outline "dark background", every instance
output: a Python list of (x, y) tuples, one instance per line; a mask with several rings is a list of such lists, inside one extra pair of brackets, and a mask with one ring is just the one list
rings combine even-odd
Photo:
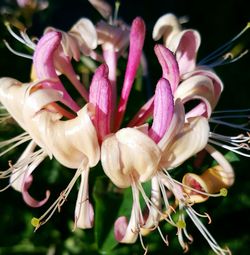
[[(197, 29), (201, 34), (202, 42), (197, 59), (201, 59), (240, 32), (250, 20), (250, 11), (247, 7), (248, 1), (239, 0), (203, 1), (187, 0), (145, 1), (134, 0), (132, 1), (121, 1), (121, 6), (119, 14), (127, 23), (131, 23), (134, 17), (141, 16), (145, 21), (147, 28), (147, 36), (144, 50), (149, 60), (149, 69), (152, 84), (155, 84), (156, 80), (160, 73), (159, 67), (154, 59), (153, 47), (154, 43), (151, 37), (152, 30), (157, 18), (166, 13), (171, 12), (180, 17), (185, 16), (189, 17), (189, 22), (184, 25), (188, 28)], [(41, 214), (44, 210), (28, 208), (24, 203), (19, 193), (10, 189), (0, 194), (0, 255), (7, 254), (98, 254), (93, 231), (86, 231), (78, 230), (72, 233), (72, 217), (74, 205), (74, 194), (69, 200), (60, 214), (56, 213), (50, 221), (37, 232), (33, 234), (33, 228), (29, 222), (32, 217)], [(200, 209), (209, 213), (213, 220), (209, 229), (220, 245), (228, 246), (234, 254), (248, 254), (250, 243), (249, 229), (250, 225), (250, 174), (249, 159), (240, 157), (240, 161), (233, 164), (235, 169), (236, 179), (234, 186), (230, 189), (227, 197), (214, 199), (203, 204)], [(47, 10), (34, 14), (33, 25), (28, 32), (39, 37), (46, 26), (53, 26), (65, 30), (69, 29), (80, 17), (85, 16), (97, 21), (99, 16), (86, 0), (59, 0), (50, 2), (50, 6)], [(249, 54), (233, 64), (218, 67), (214, 69), (224, 82), (225, 88), (217, 109), (234, 109), (249, 108), (250, 104), (249, 96), (250, 76), (250, 59)], [(18, 45), (8, 34), (4, 26), (0, 24), (1, 39), (0, 44), (0, 77), (9, 76), (24, 81), (29, 81), (30, 61), (14, 55), (7, 50), (2, 42), (2, 38), (6, 38), (14, 45)], [(40, 175), (36, 174), (37, 181), (35, 185), (37, 194), (42, 197), (46, 188), (43, 183), (53, 188), (53, 192), (60, 191), (70, 179), (71, 173), (62, 169), (55, 163), (46, 160), (43, 166), (47, 169)], [(183, 254), (177, 242), (175, 232), (171, 230), (169, 236), (170, 246), (165, 247), (157, 235), (148, 239), (151, 244), (149, 254)], [(194, 242), (191, 246), (188, 254), (213, 254), (203, 238), (190, 222), (189, 231), (194, 236)], [(144, 254), (139, 243), (129, 246), (119, 246), (113, 254)], [(9, 157), (17, 157), (13, 154), (1, 158), (0, 162), (1, 170), (6, 168)], [(0, 135), (3, 140), (13, 129), (0, 128)]]

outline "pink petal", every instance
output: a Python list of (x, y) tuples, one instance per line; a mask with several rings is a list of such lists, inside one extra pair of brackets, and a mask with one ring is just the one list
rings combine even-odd
[(196, 65), (196, 57), (198, 49), (199, 48), (201, 39), (200, 40), (200, 35), (197, 31), (193, 30), (184, 30), (184, 31), (178, 34), (171, 42), (173, 42), (177, 46), (175, 50), (173, 51), (175, 52), (177, 61), (179, 65), (180, 71), (180, 75), (181, 75), (190, 71), (194, 70)]
[(32, 175), (28, 175), (24, 180), (22, 194), (24, 200), (29, 206), (34, 207), (34, 208), (43, 206), (48, 200), (50, 195), (50, 191), (47, 190), (46, 193), (46, 195), (44, 199), (40, 201), (35, 200), (28, 192), (28, 190), (32, 183), (33, 179)]
[(155, 93), (154, 102), (154, 110), (153, 123), (151, 128), (149, 131), (149, 135), (157, 144), (162, 137), (163, 137), (167, 130), (171, 122), (173, 116), (174, 108), (174, 101), (170, 85), (168, 81), (162, 77), (157, 84)]
[(116, 80), (117, 72), (116, 74), (117, 66), (118, 54), (114, 49), (110, 49), (108, 50), (104, 50), (103, 52), (103, 56), (105, 61), (108, 66), (109, 72), (108, 77), (110, 81), (112, 88), (112, 92), (111, 109), (113, 110), (112, 114), (112, 118), (114, 114), (114, 110), (116, 106), (117, 89)]
[(162, 77), (168, 80), (170, 83), (173, 94), (174, 94), (177, 87), (179, 83), (180, 78), (179, 75), (179, 69), (178, 64), (175, 57), (171, 51), (162, 45), (156, 45), (154, 49), (157, 56), (159, 62), (162, 68)]
[(105, 78), (101, 78), (93, 85), (92, 90), (94, 86), (95, 88), (95, 98), (93, 99), (93, 103), (95, 107), (95, 113), (94, 117), (93, 122), (97, 130), (99, 140), (102, 141), (105, 136), (110, 133), (110, 127), (111, 107), (111, 85), (109, 80)]
[(126, 70), (123, 86), (117, 114), (116, 118), (115, 129), (117, 129), (120, 127), (125, 111), (129, 96), (136, 74), (138, 68), (140, 63), (145, 36), (145, 25), (143, 20), (139, 17), (137, 17), (133, 22), (132, 24), (130, 36), (130, 44), (128, 60)]
[(128, 223), (127, 218), (124, 216), (119, 217), (115, 222), (114, 227), (114, 229), (115, 238), (119, 243), (122, 240), (125, 235), (127, 229)]
[(33, 61), (37, 77), (40, 81), (47, 78), (56, 80), (57, 81), (52, 83), (46, 82), (42, 83), (44, 87), (49, 87), (63, 92), (63, 96), (65, 101), (64, 103), (74, 111), (78, 111), (79, 107), (71, 97), (68, 93), (59, 79), (56, 73), (54, 62), (54, 54), (60, 44), (61, 40), (61, 33), (53, 31), (45, 34), (39, 41), (36, 47), (34, 54)]
[(55, 52), (54, 57), (55, 65), (58, 71), (65, 75), (70, 81), (74, 86), (76, 89), (85, 100), (87, 103), (88, 99), (88, 93), (83, 84), (79, 81), (71, 63), (70, 58), (69, 56), (66, 56), (61, 45), (60, 45), (58, 49)]

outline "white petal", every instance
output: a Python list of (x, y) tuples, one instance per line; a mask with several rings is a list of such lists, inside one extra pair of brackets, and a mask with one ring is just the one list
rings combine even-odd
[(186, 123), (183, 129), (175, 138), (173, 143), (165, 153), (167, 153), (162, 157), (166, 157), (165, 165), (162, 167), (169, 168), (173, 168), (178, 166), (186, 160), (200, 151), (207, 145), (208, 138), (209, 132), (209, 125), (207, 119), (203, 117), (198, 117), (194, 118), (190, 118), (188, 123)]

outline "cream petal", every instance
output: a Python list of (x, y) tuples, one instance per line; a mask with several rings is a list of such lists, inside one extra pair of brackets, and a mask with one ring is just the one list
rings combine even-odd
[[(73, 119), (64, 121), (60, 120), (60, 116), (56, 113), (50, 112), (46, 110), (42, 110), (33, 117), (34, 118), (27, 117), (26, 121), (29, 123), (29, 133), (39, 146), (43, 148), (50, 156), (52, 155), (63, 165), (70, 168), (78, 168), (84, 157), (88, 158), (90, 167), (96, 165), (100, 156), (100, 151), (96, 131), (91, 121), (91, 117), (94, 113), (91, 105), (87, 104), (84, 108), (77, 112), (77, 116)], [(27, 105), (26, 109), (30, 110)]]
[(216, 105), (224, 88), (223, 82), (221, 80), (216, 73), (212, 70), (206, 67), (202, 67), (204, 66), (196, 68), (194, 71), (193, 71), (186, 74), (182, 76), (183, 80), (185, 80), (193, 76), (200, 75), (205, 76), (211, 79), (213, 83), (214, 93), (214, 101), (212, 107), (214, 108)]
[(94, 220), (94, 213), (93, 208), (89, 200), (88, 183), (89, 167), (85, 164), (89, 164), (88, 163), (86, 159), (83, 164), (86, 165), (83, 167), (83, 171), (81, 174), (81, 178), (80, 187), (78, 193), (75, 210), (75, 221), (76, 227), (84, 229), (92, 228)]
[[(167, 130), (167, 131), (162, 138), (158, 143), (159, 148), (163, 151), (163, 154), (166, 154), (168, 147), (174, 137), (183, 127), (185, 120), (185, 114), (183, 105), (180, 100), (176, 100), (174, 107), (174, 113), (169, 127)], [(160, 162), (164, 162), (166, 160), (163, 156)]]
[(68, 33), (76, 39), (81, 51), (86, 54), (89, 50), (90, 49), (92, 50), (96, 48), (97, 46), (97, 33), (94, 25), (89, 19), (85, 18), (82, 18), (76, 22), (73, 26)]
[(122, 170), (124, 166), (123, 167), (123, 162), (121, 161), (120, 154), (121, 154), (118, 140), (114, 134), (113, 134), (109, 136), (103, 141), (101, 148), (101, 161), (103, 169), (105, 173), (115, 185), (121, 188), (125, 188), (130, 186), (131, 181), (129, 176), (123, 174)]
[(206, 114), (208, 118), (211, 114), (213, 104), (214, 106), (215, 100), (215, 96), (213, 83), (211, 79), (205, 76), (200, 75), (196, 75), (189, 78), (183, 81), (178, 87), (174, 95), (176, 99), (177, 98), (180, 98), (184, 104), (185, 103), (194, 99), (200, 99), (206, 106)]
[(108, 19), (112, 14), (112, 8), (109, 3), (108, 3), (104, 0), (88, 0), (97, 10), (105, 19)]
[(170, 13), (162, 16), (157, 20), (153, 29), (153, 33), (152, 35), (153, 39), (157, 41), (158, 40), (162, 37), (163, 37), (163, 40), (166, 47), (168, 47), (168, 45), (173, 36), (181, 31), (181, 27), (178, 20), (176, 16)]
[(217, 170), (213, 173), (219, 178), (220, 178), (223, 183), (228, 187), (233, 185), (235, 178), (234, 171), (231, 165), (227, 159), (218, 151), (212, 146), (209, 144), (207, 144), (207, 145), (205, 148), (210, 154), (217, 162), (222, 169)]
[[(24, 170), (21, 170), (21, 173), (14, 170), (10, 178), (10, 182), (12, 187), (16, 190), (20, 192), (22, 191), (22, 190), (24, 179), (26, 175), (26, 169), (22, 169)], [(17, 163), (21, 161), (30, 156), (35, 149), (36, 145), (37, 146), (34, 141), (31, 141), (22, 154), (19, 158), (17, 162)], [(24, 168), (27, 168), (27, 166), (26, 164)]]
[(11, 78), (6, 77), (0, 79), (0, 100), (1, 104), (5, 107), (10, 114), (24, 130), (26, 130), (26, 126), (24, 122), (22, 111), (26, 92), (29, 86), (28, 84), (23, 84), (20, 82), (16, 80)]
[(133, 211), (132, 209), (131, 216), (129, 223), (127, 222), (127, 218), (124, 216), (119, 217), (115, 222), (114, 227), (115, 237), (118, 242), (123, 243), (135, 243), (137, 239), (138, 235), (138, 231), (136, 230), (137, 226), (134, 215)]
[(183, 129), (174, 139), (173, 143), (169, 147), (167, 151), (165, 151), (163, 156), (166, 160), (163, 162), (161, 162), (162, 167), (167, 168), (173, 168), (178, 166), (186, 160), (200, 151), (207, 145), (209, 132), (209, 125), (207, 119), (203, 117), (196, 117), (194, 118), (188, 119), (188, 123), (186, 123)]
[(101, 44), (104, 51), (113, 50), (113, 51), (122, 53), (127, 47), (129, 42), (129, 32), (130, 32), (127, 26), (121, 26), (123, 27), (111, 25), (106, 22), (102, 21), (101, 21), (97, 23), (97, 24), (98, 44)]
[(121, 188), (129, 187), (131, 184), (131, 177), (135, 180), (142, 182), (149, 180), (153, 175), (157, 169), (160, 160), (161, 154), (160, 150), (153, 140), (143, 133), (137, 129), (133, 128), (125, 128), (120, 130), (116, 133), (106, 138), (103, 142), (101, 150), (101, 159), (104, 171), (114, 184)]

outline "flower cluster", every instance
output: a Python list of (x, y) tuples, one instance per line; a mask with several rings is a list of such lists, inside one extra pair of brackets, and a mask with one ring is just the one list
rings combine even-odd
[[(177, 17), (172, 14), (167, 14), (158, 19), (153, 30), (153, 40), (163, 40), (154, 46), (154, 51), (162, 73), (156, 84), (154, 94), (138, 111), (134, 116), (125, 120), (127, 105), (133, 103), (129, 97), (139, 69), (147, 73), (146, 56), (143, 51), (146, 28), (143, 19), (139, 17), (135, 18), (130, 26), (117, 18), (117, 10), (112, 17), (112, 8), (103, 1), (90, 1), (105, 19), (95, 25), (88, 19), (82, 18), (67, 32), (49, 26), (36, 44), (22, 31), (20, 36), (14, 33), (9, 24), (8, 29), (18, 40), (33, 50), (31, 81), (25, 83), (6, 77), (0, 79), (0, 101), (4, 111), (1, 121), (5, 121), (10, 115), (25, 132), (6, 141), (0, 142), (0, 147), (4, 149), (1, 156), (21, 144), (28, 144), (16, 163), (10, 163), (9, 169), (0, 172), (0, 179), (9, 178), (9, 184), (5, 189), (10, 186), (21, 193), (25, 202), (32, 207), (40, 207), (48, 201), (51, 191), (46, 191), (45, 199), (38, 201), (30, 195), (29, 190), (33, 180), (32, 173), (46, 157), (53, 158), (66, 168), (76, 169), (73, 178), (57, 199), (41, 217), (32, 219), (33, 226), (37, 229), (49, 220), (56, 210), (60, 210), (76, 182), (80, 177), (80, 184), (75, 209), (75, 227), (84, 229), (94, 227), (94, 208), (91, 202), (88, 180), (90, 171), (95, 171), (95, 166), (100, 162), (104, 172), (112, 184), (120, 190), (131, 188), (133, 201), (130, 219), (122, 215), (114, 222), (114, 234), (117, 241), (123, 243), (134, 243), (139, 237), (144, 248), (142, 236), (157, 229), (164, 242), (168, 243), (160, 228), (160, 222), (165, 221), (177, 229), (178, 240), (184, 251), (188, 251), (188, 242), (193, 240), (186, 228), (186, 218), (189, 217), (207, 241), (216, 254), (230, 254), (229, 250), (220, 247), (203, 224), (200, 218), (209, 216), (200, 214), (193, 209), (193, 204), (206, 201), (209, 197), (226, 196), (227, 190), (234, 182), (234, 172), (232, 167), (222, 154), (210, 144), (214, 143), (220, 145), (219, 141), (230, 141), (231, 138), (210, 132), (209, 122), (213, 120), (212, 113), (220, 97), (223, 87), (222, 82), (210, 66), (197, 63), (196, 57), (201, 41), (200, 34), (194, 29), (183, 29)], [(182, 182), (172, 177), (172, 172), (190, 158), (196, 155), (197, 161), (206, 151), (217, 163), (206, 170), (200, 175), (193, 172), (183, 174)], [(85, 84), (76, 71), (72, 62), (79, 62), (83, 57), (96, 65), (90, 84)], [(62, 76), (66, 77), (80, 95), (76, 98), (72, 96), (69, 89), (64, 85)], [(127, 57), (125, 73), (118, 75), (118, 63)], [(248, 140), (247, 136), (235, 137), (234, 143), (245, 144)], [(145, 192), (143, 184), (148, 182), (151, 188), (150, 193)], [(118, 84), (122, 81), (121, 94)], [(17, 1), (20, 5), (25, 1)]]

